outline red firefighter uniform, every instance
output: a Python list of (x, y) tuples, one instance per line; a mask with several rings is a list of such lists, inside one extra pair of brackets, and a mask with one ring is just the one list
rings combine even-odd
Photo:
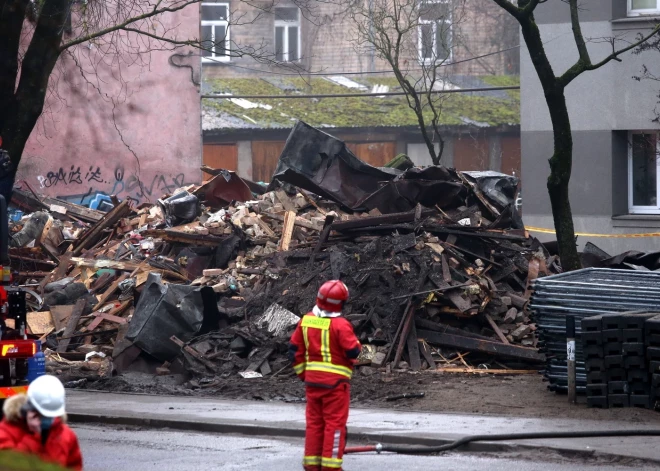
[(308, 471), (341, 471), (346, 437), (346, 423), (348, 418), (350, 398), (350, 380), (352, 375), (354, 360), (358, 357), (361, 347), (350, 322), (340, 316), (343, 304), (348, 298), (348, 290), (342, 281), (333, 280), (324, 284), (319, 291), (315, 308), (302, 318), (292, 336), (290, 346), (290, 354), (295, 372), (305, 382), (307, 400), (305, 454), (303, 462), (304, 469)]

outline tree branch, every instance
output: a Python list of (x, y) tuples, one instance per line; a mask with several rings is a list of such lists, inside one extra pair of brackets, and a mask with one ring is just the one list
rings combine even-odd
[(626, 47), (619, 50), (615, 50), (608, 56), (596, 64), (584, 63), (581, 58), (559, 78), (557, 80), (560, 86), (565, 87), (581, 74), (586, 71), (595, 70), (607, 64), (613, 60), (621, 61), (620, 60), (619, 56), (633, 49), (638, 47), (656, 35), (660, 32), (660, 24), (654, 28), (652, 32)]
[(591, 60), (589, 54), (581, 29), (579, 17), (579, 11), (577, 3), (577, 0), (569, 0), (570, 8), (571, 22), (574, 39), (579, 53), (580, 62), (591, 65)]
[(517, 19), (518, 19), (522, 16), (523, 12), (522, 10), (513, 4), (508, 0), (492, 0), (499, 6), (504, 9), (510, 14)]
[(518, 4), (523, 4), (523, 7), (521, 11), (521, 15), (524, 16), (528, 16), (532, 14), (540, 2), (544, 4), (545, 0), (526, 0), (527, 4), (525, 6), (524, 3), (526, 3), (521, 0)]
[(62, 44), (59, 49), (62, 51), (71, 47), (120, 30), (124, 30), (130, 25), (143, 20), (148, 19), (163, 13), (170, 13), (179, 11), (190, 5), (198, 3), (202, 0), (188, 0), (175, 7), (166, 7), (159, 9), (153, 9), (146, 13), (130, 18), (123, 22), (87, 35), (75, 39), (67, 43)]

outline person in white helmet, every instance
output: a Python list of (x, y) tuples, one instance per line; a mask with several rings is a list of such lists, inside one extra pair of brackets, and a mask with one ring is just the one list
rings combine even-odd
[(66, 468), (78, 471), (82, 470), (82, 458), (77, 438), (74, 432), (66, 425), (65, 398), (65, 390), (60, 380), (53, 376), (46, 375), (38, 378), (29, 385), (27, 394), (18, 394), (6, 400), (3, 408), (4, 418), (0, 424), (0, 449), (10, 449), (39, 456), (42, 460), (54, 463)]

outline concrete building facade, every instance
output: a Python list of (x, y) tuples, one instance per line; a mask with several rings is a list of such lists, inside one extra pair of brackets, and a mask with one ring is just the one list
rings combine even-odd
[[(623, 55), (621, 62), (613, 61), (600, 69), (584, 73), (567, 87), (566, 93), (574, 140), (573, 167), (570, 194), (576, 232), (606, 234), (660, 232), (658, 134), (660, 127), (655, 120), (660, 83), (653, 80), (637, 80), (645, 66), (651, 75), (660, 76), (660, 54), (656, 51), (637, 54), (631, 52)], [(546, 183), (549, 172), (548, 160), (553, 152), (552, 127), (543, 92), (527, 50), (521, 51), (521, 114), (523, 214), (527, 225), (553, 229), (553, 221)], [(611, 53), (612, 46), (608, 38), (616, 38), (615, 45), (622, 48), (640, 34), (648, 34), (660, 20), (660, 2), (643, 0), (582, 0), (580, 4), (581, 26), (589, 51), (594, 64)], [(558, 0), (551, 0), (538, 6), (535, 15), (551, 63), (557, 76), (577, 61), (578, 55), (572, 32), (568, 4)], [(627, 250), (659, 250), (658, 238), (600, 238), (578, 237), (579, 246), (590, 240), (612, 254)], [(555, 236), (539, 234), (547, 239)]]

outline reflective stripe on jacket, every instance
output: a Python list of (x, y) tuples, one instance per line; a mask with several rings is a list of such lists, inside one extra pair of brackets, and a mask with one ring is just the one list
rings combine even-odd
[(350, 380), (353, 370), (353, 360), (360, 351), (360, 344), (349, 321), (341, 317), (327, 318), (315, 316), (312, 312), (301, 319), (291, 339), (291, 348), (294, 370), (307, 385), (332, 388), (339, 384)]

